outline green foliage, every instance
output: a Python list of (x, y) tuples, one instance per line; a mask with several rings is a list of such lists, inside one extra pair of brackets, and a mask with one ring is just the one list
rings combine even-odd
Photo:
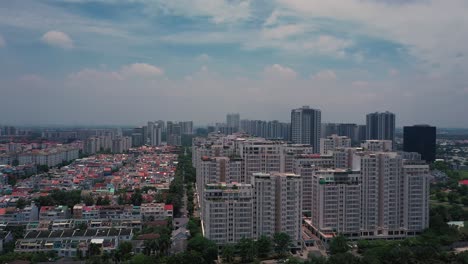
[(235, 255), (235, 250), (234, 246), (230, 245), (225, 245), (222, 250), (221, 257), (223, 261), (223, 263), (233, 263)]
[(339, 235), (331, 240), (330, 243), (330, 251), (332, 255), (344, 253), (348, 252), (350, 249), (351, 248), (348, 243), (347, 238), (341, 235)]
[(218, 248), (216, 244), (200, 235), (198, 235), (189, 240), (187, 249), (190, 251), (195, 251), (201, 253), (201, 255), (206, 262), (207, 263), (211, 263), (215, 260), (217, 259), (218, 253)]
[(19, 198), (17, 202), (16, 203), (16, 208), (23, 209), (24, 209), (24, 207), (28, 204), (24, 198)]
[(131, 204), (133, 204), (135, 206), (139, 206), (141, 205), (143, 200), (142, 195), (142, 193), (140, 189), (135, 189), (132, 195), (131, 196), (130, 201), (131, 199)]
[(13, 160), (11, 165), (16, 167), (17, 166), (19, 165), (19, 161), (20, 160), (17, 159)]
[(291, 241), (291, 239), (288, 234), (282, 233), (275, 233), (273, 237), (274, 250), (277, 254), (281, 256), (285, 256), (289, 250), (289, 245)]
[(42, 196), (37, 199), (36, 200), (36, 204), (37, 203), (41, 206), (46, 206), (65, 205), (69, 207), (69, 208), (73, 208), (74, 205), (80, 203), (81, 199), (81, 191), (79, 190), (67, 191), (58, 190), (54, 190), (47, 196)]
[(255, 242), (258, 256), (262, 258), (267, 257), (270, 253), (272, 249), (272, 242), (270, 238), (266, 236), (262, 236)]
[(99, 196), (96, 201), (96, 205), (103, 206), (104, 206), (110, 205), (110, 201), (111, 202), (108, 196), (107, 195), (104, 199), (100, 196)]
[(94, 202), (95, 204), (93, 197), (91, 195), (87, 195), (83, 198), (83, 202), (84, 202), (86, 206), (90, 206), (94, 205)]
[(255, 244), (253, 240), (248, 238), (243, 238), (237, 243), (236, 247), (239, 254), (243, 263), (247, 263), (253, 261), (256, 255), (256, 251)]

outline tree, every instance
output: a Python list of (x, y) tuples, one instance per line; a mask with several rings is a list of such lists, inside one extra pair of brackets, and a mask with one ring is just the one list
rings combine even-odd
[(130, 242), (124, 241), (119, 244), (118, 249), (123, 255), (126, 255), (131, 253), (133, 248), (132, 244)]
[(284, 257), (289, 250), (289, 245), (291, 241), (291, 240), (288, 234), (284, 233), (275, 233), (273, 237), (273, 239), (274, 249), (277, 254)]
[(224, 263), (232, 263), (234, 260), (235, 253), (235, 249), (234, 246), (230, 245), (225, 245), (222, 250), (222, 254), (221, 256)]
[(20, 160), (16, 159), (12, 161), (12, 166), (16, 167), (17, 166), (19, 165), (19, 161)]
[(459, 202), (460, 197), (459, 194), (453, 191), (451, 192), (447, 195), (448, 200), (450, 204), (458, 204)]
[(100, 255), (101, 253), (101, 246), (97, 244), (93, 243), (90, 243), (88, 247), (88, 256), (93, 256)]
[(218, 248), (216, 244), (212, 241), (205, 238), (202, 235), (198, 234), (198, 235), (189, 240), (187, 250), (193, 250), (197, 252), (200, 252), (206, 262), (207, 263), (211, 263), (218, 258)]
[(135, 206), (140, 206), (142, 204), (142, 200), (143, 200), (141, 191), (138, 189), (136, 189), (131, 196), (131, 203)]
[(255, 249), (255, 244), (253, 240), (248, 238), (242, 238), (237, 244), (236, 246), (243, 263), (250, 262), (253, 260), (256, 254)]
[(331, 240), (330, 243), (330, 251), (332, 255), (349, 252), (348, 251), (350, 250), (350, 246), (348, 244), (347, 238), (341, 235), (339, 235)]
[(83, 198), (83, 202), (84, 202), (86, 206), (90, 206), (94, 205), (94, 200), (92, 196), (91, 195), (87, 195)]
[(261, 236), (256, 242), (256, 247), (258, 255), (258, 256), (263, 258), (268, 256), (270, 254), (272, 246), (272, 243), (270, 238), (266, 236)]
[(19, 198), (16, 203), (16, 208), (23, 209), (24, 209), (24, 208), (27, 204), (26, 200), (23, 198)]

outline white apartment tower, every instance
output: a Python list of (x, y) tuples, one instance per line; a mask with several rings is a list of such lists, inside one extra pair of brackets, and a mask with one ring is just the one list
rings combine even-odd
[(253, 238), (258, 239), (261, 235), (272, 236), (276, 233), (282, 232), (288, 234), (295, 245), (300, 245), (301, 237), (302, 209), (302, 180), (300, 176), (292, 173), (254, 173), (251, 179), (254, 194), (253, 215)]
[(326, 138), (321, 138), (320, 141), (320, 153), (323, 155), (331, 155), (338, 148), (346, 148), (351, 147), (351, 139), (345, 136), (339, 136), (335, 134), (331, 135)]
[(203, 200), (202, 213), (204, 236), (219, 245), (233, 244), (244, 238), (252, 238), (253, 202), (253, 192), (251, 184), (232, 184), (219, 183), (215, 184), (209, 184), (205, 185), (205, 190), (203, 196)]
[(367, 140), (362, 143), (361, 142), (361, 146), (364, 150), (378, 152), (388, 152), (392, 151), (393, 147), (393, 142), (390, 140)]
[(321, 111), (318, 109), (312, 109), (307, 106), (297, 109), (293, 109), (291, 112), (291, 138), (293, 143), (300, 144), (307, 144), (312, 145), (314, 153), (320, 153), (321, 122)]
[(239, 131), (240, 125), (240, 117), (239, 113), (228, 113), (226, 117), (226, 123), (227, 127), (232, 128), (233, 128), (235, 132)]
[(160, 146), (162, 142), (162, 135), (161, 137), (162, 132), (162, 128), (158, 126), (154, 126), (152, 130), (150, 132), (150, 140), (151, 146)]

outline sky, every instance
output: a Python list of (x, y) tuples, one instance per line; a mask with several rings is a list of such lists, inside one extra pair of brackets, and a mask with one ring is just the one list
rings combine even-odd
[(322, 110), (322, 121), (364, 123), (366, 113), (388, 110), (396, 114), (398, 126), (426, 123), (442, 127), (468, 127), (468, 0), (456, 0), (207, 0), (17, 0), (0, 2), (0, 124), (23, 125), (138, 125), (150, 120), (192, 120), (197, 124), (206, 124), (224, 120), (227, 112), (239, 112), (242, 118), (288, 121), (291, 109), (305, 105)]

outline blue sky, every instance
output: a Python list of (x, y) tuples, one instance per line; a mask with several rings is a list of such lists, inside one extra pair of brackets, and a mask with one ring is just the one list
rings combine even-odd
[(468, 127), (468, 119), (463, 117), (468, 110), (468, 45), (468, 2), (461, 0), (434, 1), (426, 0), (326, 0), (26, 0), (0, 1), (0, 123), (17, 124), (140, 124), (153, 119), (193, 120), (200, 124), (223, 120), (226, 112), (240, 112), (243, 118), (288, 120), (290, 109), (305, 105), (322, 109), (323, 121), (364, 123), (365, 113), (388, 110), (396, 112), (398, 125), (425, 123), (448, 127)]

